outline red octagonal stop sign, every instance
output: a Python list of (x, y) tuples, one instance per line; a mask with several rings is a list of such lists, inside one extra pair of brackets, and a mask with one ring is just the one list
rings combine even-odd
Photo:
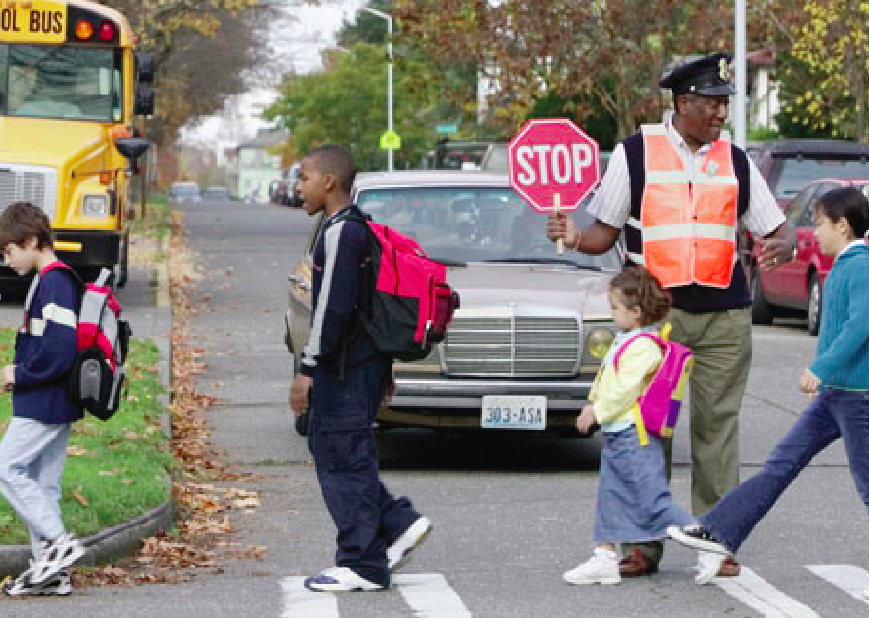
[(598, 143), (567, 118), (550, 118), (529, 120), (509, 144), (509, 163), (511, 186), (539, 212), (550, 212), (558, 209), (574, 211), (600, 181), (600, 155)]

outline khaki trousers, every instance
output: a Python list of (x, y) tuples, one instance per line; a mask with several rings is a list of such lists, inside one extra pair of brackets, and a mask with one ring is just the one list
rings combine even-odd
[[(738, 419), (751, 361), (751, 322), (750, 307), (695, 314), (672, 308), (666, 319), (672, 324), (671, 339), (687, 346), (693, 351), (695, 361), (689, 384), (690, 449), (692, 465), (691, 510), (694, 515), (706, 513), (731, 489), (739, 483)], [(663, 553), (663, 544), (658, 542), (623, 546), (623, 551), (629, 554), (634, 546), (657, 562)], [(664, 441), (668, 479), (671, 471), (672, 457), (670, 441)]]

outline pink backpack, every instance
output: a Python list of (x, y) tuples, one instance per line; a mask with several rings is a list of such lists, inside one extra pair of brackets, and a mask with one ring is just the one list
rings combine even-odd
[(651, 339), (662, 348), (663, 358), (653, 377), (649, 386), (633, 407), (635, 422), (641, 444), (648, 444), (647, 432), (661, 438), (671, 438), (679, 416), (683, 398), (693, 364), (693, 355), (690, 349), (681, 344), (669, 341), (671, 326), (668, 322), (663, 328), (661, 337), (646, 333), (638, 334), (627, 341), (617, 352), (613, 360), (614, 368), (618, 370), (618, 361), (625, 349), (635, 340), (643, 337)]
[(459, 305), (459, 295), (446, 283), (446, 267), (426, 257), (425, 252), (416, 241), (370, 219), (350, 215), (346, 219), (364, 222), (376, 242), (372, 242), (371, 279), (369, 283), (373, 288), (368, 307), (360, 307), (358, 313), (364, 329), (378, 350), (385, 355), (404, 361), (420, 360), (430, 353), (432, 345), (444, 339), (455, 310)]

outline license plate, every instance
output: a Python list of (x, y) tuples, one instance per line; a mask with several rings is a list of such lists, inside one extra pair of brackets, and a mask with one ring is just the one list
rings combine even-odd
[(542, 430), (546, 428), (546, 396), (484, 396), (482, 399), (481, 428), (511, 429)]

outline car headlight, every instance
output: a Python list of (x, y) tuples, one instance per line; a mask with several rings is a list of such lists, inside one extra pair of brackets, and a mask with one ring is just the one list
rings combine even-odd
[(614, 330), (614, 325), (609, 327), (601, 325), (599, 326), (591, 326), (585, 340), (585, 356), (600, 360), (604, 358), (615, 338)]
[(83, 216), (94, 217), (104, 217), (109, 215), (109, 200), (108, 195), (102, 194), (93, 194), (91, 195), (84, 195), (82, 199), (81, 211)]

